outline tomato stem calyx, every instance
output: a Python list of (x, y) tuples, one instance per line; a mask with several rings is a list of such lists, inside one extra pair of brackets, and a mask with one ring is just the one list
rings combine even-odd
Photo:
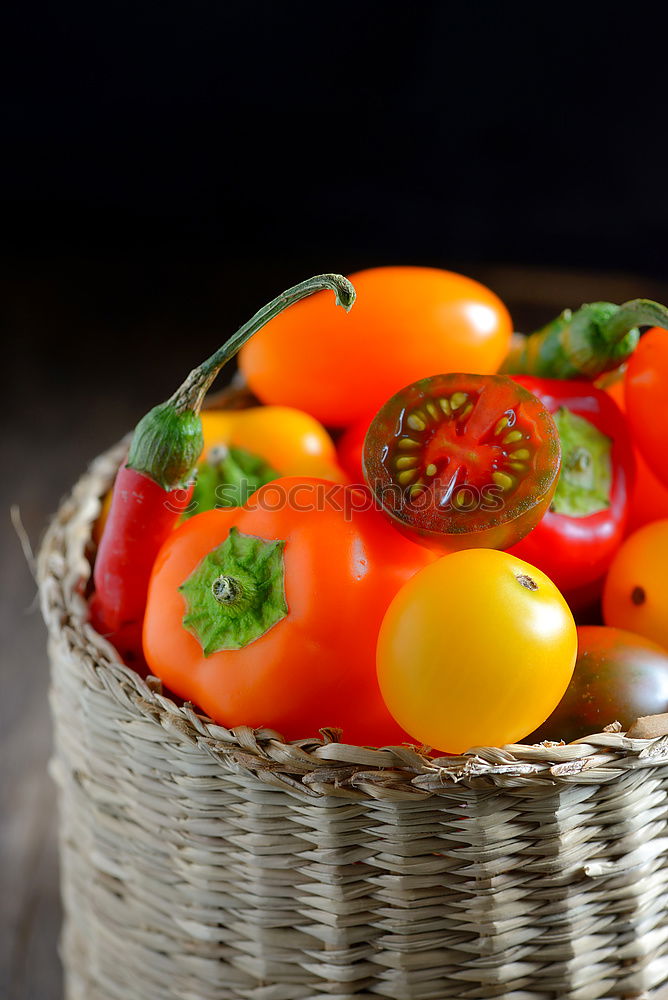
[(239, 599), (243, 592), (242, 588), (238, 581), (235, 577), (224, 575), (219, 575), (213, 582), (211, 586), (212, 594), (216, 601), (223, 606), (236, 603)]
[(668, 329), (668, 308), (648, 299), (635, 299), (619, 305), (607, 302), (597, 302), (585, 304), (575, 311), (567, 309), (541, 329), (524, 338), (518, 338), (501, 369), (505, 373), (530, 375), (563, 379), (595, 379), (598, 375), (616, 368), (629, 358), (638, 344), (641, 326), (658, 326)]
[(642, 326), (655, 326), (668, 329), (668, 309), (664, 306), (651, 300), (643, 299), (635, 299), (627, 302), (618, 307), (616, 311), (601, 327), (601, 334), (607, 345), (611, 346), (618, 345), (630, 334), (636, 332), (636, 328)]
[(180, 587), (186, 606), (182, 624), (199, 642), (206, 657), (219, 651), (241, 649), (258, 639), (288, 614), (284, 582), (285, 571), (283, 552), (286, 543), (282, 540), (268, 540), (240, 532), (236, 527), (232, 527), (225, 541), (207, 554)]

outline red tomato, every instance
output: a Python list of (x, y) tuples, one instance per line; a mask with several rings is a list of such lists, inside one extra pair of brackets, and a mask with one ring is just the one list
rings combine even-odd
[(301, 301), (269, 322), (240, 352), (239, 365), (251, 389), (263, 402), (292, 406), (312, 414), (329, 427), (347, 427), (374, 411), (406, 383), (441, 371), (495, 372), (505, 357), (509, 347), (512, 325), (507, 309), (494, 293), (469, 277), (433, 268), (417, 267), (382, 267), (361, 271), (349, 276), (358, 294), (352, 312), (332, 308), (330, 295), (322, 293)]
[(176, 694), (194, 702), (223, 726), (273, 727), (290, 739), (314, 736), (322, 726), (340, 727), (346, 742), (376, 745), (401, 742), (407, 738), (390, 716), (382, 701), (376, 678), (375, 653), (378, 630), (388, 604), (403, 583), (432, 559), (429, 553), (398, 535), (369, 505), (368, 492), (315, 479), (284, 478), (260, 488), (242, 508), (215, 509), (192, 517), (161, 548), (151, 579), (144, 629), (144, 649), (150, 668)]
[(540, 519), (550, 503), (558, 479), (560, 456), (558, 428), (541, 402), (507, 376), (454, 374), (424, 379), (404, 388), (384, 405), (373, 420), (364, 444), (364, 473), (368, 485), (396, 527), (423, 544), (445, 553), (469, 547), (506, 548), (527, 533)]
[(661, 482), (668, 486), (668, 420), (666, 416), (666, 395), (668, 391), (668, 332), (654, 327), (644, 335), (634, 353), (629, 359), (625, 380), (626, 409), (635, 442), (652, 471)]
[[(515, 380), (541, 399), (551, 413), (571, 414), (584, 424), (574, 424), (573, 439), (562, 443), (562, 470), (553, 505), (561, 499), (558, 510), (550, 509), (532, 532), (512, 549), (513, 553), (537, 566), (566, 594), (586, 588), (602, 579), (625, 533), (634, 472), (633, 453), (629, 434), (624, 416), (608, 394), (587, 382), (516, 376)], [(596, 478), (587, 481), (587, 468), (597, 468), (597, 447), (609, 448), (609, 481), (601, 486)]]

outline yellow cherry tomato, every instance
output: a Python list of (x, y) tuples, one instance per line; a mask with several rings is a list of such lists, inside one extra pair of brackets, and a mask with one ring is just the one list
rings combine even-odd
[(603, 614), (605, 623), (640, 634), (668, 648), (668, 518), (647, 524), (628, 537), (619, 548), (613, 560), (607, 575), (603, 595)]
[(241, 448), (262, 458), (282, 475), (307, 475), (342, 482), (346, 477), (338, 465), (335, 445), (325, 428), (312, 416), (295, 408), (284, 406), (259, 406), (241, 410), (206, 410), (201, 413), (204, 441), (203, 459), (213, 447), (221, 444)]
[(377, 649), (377, 668), (381, 691), (390, 713), (414, 739), (445, 752), (460, 753), (473, 746), (500, 746), (520, 740), (544, 722), (559, 703), (571, 679), (577, 654), (577, 633), (571, 610), (555, 585), (540, 570), (505, 552), (486, 549), (467, 549), (448, 555), (425, 567), (403, 586), (388, 608), (380, 630)]

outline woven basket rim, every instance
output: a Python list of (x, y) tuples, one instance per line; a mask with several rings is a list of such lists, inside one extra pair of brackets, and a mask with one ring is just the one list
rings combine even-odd
[(604, 731), (568, 744), (509, 745), (504, 747), (474, 747), (458, 757), (434, 757), (415, 746), (368, 748), (341, 743), (336, 730), (322, 730), (320, 736), (288, 742), (275, 730), (220, 726), (190, 704), (179, 705), (164, 691), (158, 678), (143, 679), (120, 661), (115, 649), (88, 624), (85, 593), (91, 573), (92, 528), (101, 510), (101, 502), (128, 448), (126, 439), (96, 458), (61, 504), (45, 534), (38, 557), (38, 581), (42, 611), (52, 642), (66, 643), (68, 654), (95, 675), (95, 684), (105, 687), (110, 697), (129, 707), (140, 717), (160, 722), (168, 736), (199, 747), (221, 763), (237, 767), (314, 798), (326, 795), (401, 799), (432, 796), (457, 783), (474, 788), (609, 782), (629, 770), (668, 762), (668, 735), (652, 739), (629, 738), (622, 731)]

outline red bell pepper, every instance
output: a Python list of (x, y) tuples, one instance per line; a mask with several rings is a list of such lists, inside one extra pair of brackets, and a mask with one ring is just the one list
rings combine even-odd
[(607, 393), (585, 382), (515, 376), (515, 380), (539, 398), (554, 417), (559, 428), (562, 448), (562, 468), (559, 482), (551, 507), (537, 526), (520, 542), (511, 548), (511, 552), (544, 571), (567, 597), (595, 597), (614, 554), (625, 534), (635, 469), (632, 442), (624, 415)]
[(348, 311), (355, 301), (355, 290), (348, 280), (337, 274), (326, 274), (313, 277), (284, 292), (260, 310), (213, 355), (192, 372), (169, 400), (155, 407), (141, 419), (134, 432), (126, 465), (119, 470), (115, 481), (111, 505), (94, 566), (95, 591), (90, 601), (90, 619), (95, 629), (111, 641), (127, 664), (143, 671), (145, 665), (140, 642), (150, 575), (157, 553), (189, 502), (193, 490), (195, 468), (203, 447), (202, 427), (199, 412), (206, 393), (221, 369), (254, 333), (290, 305), (316, 292), (328, 289), (335, 291), (336, 302)]

